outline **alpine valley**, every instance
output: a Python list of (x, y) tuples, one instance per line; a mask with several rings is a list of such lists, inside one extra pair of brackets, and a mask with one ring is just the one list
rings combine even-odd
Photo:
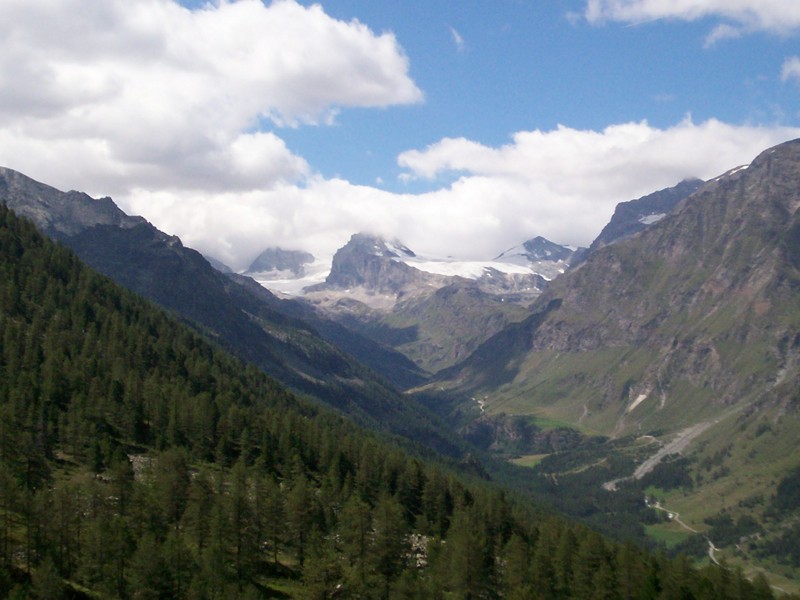
[[(305, 249), (282, 249), (268, 243), (245, 272), (236, 274), (211, 257), (207, 259), (141, 218), (126, 215), (108, 198), (96, 200), (77, 192), (61, 192), (8, 169), (0, 169), (0, 202), (109, 278), (171, 312), (219, 347), (252, 364), (312, 402), (280, 400), (299, 414), (312, 415), (321, 403), (419, 457), (436, 458), (477, 485), (498, 485), (513, 497), (579, 521), (600, 532), (657, 549), (652, 565), (686, 554), (711, 574), (699, 588), (667, 591), (666, 575), (658, 584), (664, 597), (727, 597), (713, 577), (739, 582), (752, 598), (778, 593), (800, 593), (800, 143), (800, 139), (764, 151), (750, 165), (738, 167), (710, 181), (689, 180), (620, 205), (590, 248), (569, 248), (532, 234), (529, 241), (509, 240), (509, 250), (482, 261), (420, 256), (402, 242), (357, 231), (326, 265)], [(367, 473), (368, 451), (333, 459), (332, 440), (324, 453), (303, 452), (274, 432), (263, 434), (288, 454), (268, 468), (291, 483), (287, 499), (300, 485), (322, 521), (374, 511), (376, 541), (383, 521), (442, 542), (447, 525), (467, 537), (481, 529), (466, 508), (480, 505), (487, 522), (509, 507), (462, 486), (419, 466), (394, 473), (393, 492), (378, 491), (379, 468)], [(328, 575), (345, 597), (369, 597), (370, 580), (390, 589), (419, 586), (403, 597), (507, 597), (506, 593), (449, 584), (436, 593), (409, 568), (402, 581), (394, 573), (377, 566), (373, 580), (364, 579), (365, 549), (338, 574), (304, 539), (284, 544), (297, 558), (274, 562), (274, 571), (301, 569), (306, 558), (325, 573), (303, 576), (325, 589)], [(508, 521), (508, 536), (486, 539), (479, 569), (508, 570), (510, 539), (543, 549), (545, 536)], [(345, 529), (318, 527), (312, 533), (325, 549), (352, 537)], [(412, 480), (438, 481), (438, 492), (409, 492), (408, 504), (391, 504)], [(167, 444), (169, 433), (147, 436), (157, 425), (141, 418), (138, 446)], [(432, 568), (466, 573), (443, 543), (438, 558), (431, 552)], [(205, 460), (215, 452), (231, 464), (241, 457), (230, 444), (197, 452)], [(608, 550), (598, 561), (621, 577), (623, 560)], [(568, 554), (579, 546), (553, 539), (550, 549)], [(179, 533), (178, 516), (166, 512), (164, 527)], [(341, 494), (341, 504), (327, 508), (320, 497)], [(551, 597), (582, 597), (553, 587)], [(214, 373), (229, 372), (214, 362)]]

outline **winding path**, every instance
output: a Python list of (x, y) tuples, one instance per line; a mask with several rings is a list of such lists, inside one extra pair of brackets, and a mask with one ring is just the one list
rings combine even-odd
[[(699, 532), (680, 519), (680, 514), (664, 507), (657, 501), (653, 504), (650, 503), (646, 497), (645, 502), (648, 507), (668, 513), (667, 514), (669, 519), (677, 523), (685, 529), (693, 533), (698, 534)], [(719, 550), (707, 536), (704, 536), (708, 544), (708, 555), (710, 559), (714, 564), (718, 565), (720, 564), (715, 555), (715, 553)]]

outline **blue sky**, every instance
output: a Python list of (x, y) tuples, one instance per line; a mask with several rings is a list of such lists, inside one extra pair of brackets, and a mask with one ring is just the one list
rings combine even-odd
[[(379, 176), (387, 187), (398, 189), (396, 156), (406, 149), (423, 147), (445, 137), (464, 137), (494, 146), (506, 144), (513, 132), (532, 129), (551, 130), (560, 124), (580, 129), (600, 130), (611, 124), (644, 120), (657, 127), (671, 127), (690, 114), (696, 122), (712, 118), (739, 124), (798, 124), (798, 87), (780, 81), (780, 68), (785, 58), (800, 51), (797, 38), (762, 33), (705, 47), (705, 40), (717, 20), (710, 18), (687, 24), (664, 19), (637, 24), (624, 23), (592, 24), (580, 18), (583, 2), (506, 0), (459, 2), (409, 1), (400, 2), (334, 1), (322, 3), (328, 13), (343, 20), (358, 19), (377, 32), (392, 30), (410, 59), (410, 75), (425, 94), (424, 103), (382, 111), (346, 111), (337, 119), (338, 127), (303, 129), (285, 132), (284, 137), (327, 176), (342, 175), (357, 183), (374, 184)], [(343, 141), (350, 139), (355, 143), (344, 147)]]
[(289, 0), (267, 1), (125, 0), (14, 0), (0, 5), (0, 163), (61, 189), (79, 189), (96, 196), (110, 195), (127, 212), (143, 215), (159, 227), (240, 270), (267, 246), (302, 249), (327, 258), (357, 230), (397, 237), (419, 253), (487, 259), (537, 234), (570, 245), (588, 245), (608, 220), (616, 204), (674, 184), (687, 176), (710, 178), (748, 161), (765, 148), (800, 135), (800, 3), (795, 0), (479, 0), (465, 1)]
[(706, 39), (719, 19), (709, 18), (689, 23), (663, 19), (636, 24), (624, 23), (592, 24), (582, 17), (583, 2), (506, 0), (455, 2), (336, 0), (322, 3), (327, 13), (343, 20), (357, 19), (377, 32), (392, 31), (410, 59), (409, 73), (425, 95), (424, 103), (378, 111), (367, 110), (343, 111), (333, 128), (304, 128), (283, 132), (287, 142), (326, 176), (344, 176), (353, 182), (404, 191), (396, 158), (404, 150), (423, 147), (446, 137), (463, 137), (493, 146), (505, 145), (515, 131), (535, 129), (552, 130), (560, 124), (579, 129), (601, 130), (610, 124), (646, 120), (655, 127), (671, 127), (689, 115), (699, 122), (714, 118), (733, 124), (797, 125), (800, 108), (800, 87), (780, 81), (780, 68), (785, 58), (800, 51), (796, 37), (758, 32), (744, 39), (721, 41), (706, 48)]

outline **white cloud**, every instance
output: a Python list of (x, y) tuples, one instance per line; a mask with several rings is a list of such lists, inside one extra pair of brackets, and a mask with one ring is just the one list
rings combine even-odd
[(800, 3), (795, 0), (676, 0), (672, 1), (656, 0), (587, 0), (586, 8), (584, 13), (587, 20), (593, 23), (608, 21), (616, 21), (628, 23), (638, 23), (659, 19), (673, 19), (691, 21), (707, 18), (723, 19), (728, 22), (714, 28), (707, 39), (707, 45), (719, 39), (739, 36), (742, 32), (763, 31), (785, 35), (800, 29)]
[(743, 34), (742, 29), (725, 23), (715, 26), (706, 37), (704, 47), (709, 48), (716, 44), (717, 42), (728, 39), (735, 39), (740, 38)]
[(136, 193), (124, 200), (133, 213), (143, 213), (164, 230), (178, 234), (188, 244), (223, 259), (236, 268), (244, 268), (264, 248), (271, 245), (308, 250), (320, 256), (330, 256), (356, 231), (368, 231), (399, 238), (420, 254), (486, 259), (537, 234), (557, 242), (588, 245), (608, 221), (616, 204), (675, 184), (690, 175), (710, 179), (733, 167), (750, 162), (763, 149), (800, 135), (799, 128), (765, 128), (729, 125), (712, 119), (698, 125), (687, 119), (667, 129), (655, 128), (644, 122), (619, 124), (597, 131), (560, 127), (554, 130), (517, 132), (507, 146), (489, 147), (467, 139), (445, 139), (424, 149), (405, 152), (397, 159), (410, 177), (431, 179), (461, 174), (453, 183), (424, 194), (396, 194), (366, 186), (356, 186), (344, 181), (312, 177), (303, 188), (285, 183), (265, 191), (221, 194), (207, 193), (186, 197), (176, 193)]
[(785, 59), (781, 69), (781, 81), (786, 82), (792, 80), (796, 80), (800, 83), (800, 57), (796, 56), (793, 56)]
[(458, 52), (464, 52), (466, 49), (466, 43), (462, 35), (454, 28), (450, 26), (450, 31), (452, 39)]
[(258, 0), (223, 1), (192, 12), (171, 0), (107, 0), (87, 3), (81, 0), (10, 0), (0, 3), (0, 155), (0, 164), (39, 174), (62, 186), (120, 194), (133, 187), (188, 189), (253, 189), (304, 178), (310, 169), (303, 159), (293, 154), (275, 134), (261, 131), (264, 127), (293, 126), (331, 122), (339, 106), (378, 107), (422, 101), (422, 94), (408, 75), (408, 59), (392, 33), (375, 34), (358, 21), (343, 22), (329, 17), (320, 6), (303, 7), (293, 0), (280, 0), (267, 5)]
[[(615, 125), (600, 131), (578, 130), (561, 126), (551, 131), (528, 131), (515, 134), (511, 143), (500, 147), (490, 147), (465, 139), (445, 139), (424, 149), (404, 152), (398, 162), (415, 177), (431, 179), (454, 173), (461, 176), (453, 187), (438, 194), (454, 202), (449, 209), (455, 211), (455, 202), (484, 202), (488, 212), (501, 223), (492, 244), (518, 242), (538, 233), (559, 243), (588, 244), (606, 223), (618, 202), (636, 198), (691, 176), (709, 179), (737, 165), (750, 162), (759, 152), (775, 144), (800, 135), (799, 128), (766, 128), (729, 125), (712, 119), (697, 125), (688, 119), (666, 130), (655, 128), (644, 122)], [(464, 236), (463, 245), (487, 253), (490, 243), (475, 232), (472, 247)], [(494, 235), (489, 227), (484, 235)], [(457, 213), (447, 217), (458, 220)]]
[[(422, 101), (422, 94), (408, 75), (408, 59), (392, 33), (375, 34), (359, 22), (334, 20), (318, 6), (304, 7), (293, 0), (279, 0), (267, 5), (258, 0), (223, 1), (192, 12), (171, 1), (3, 0), (0, 9), (0, 163), (62, 189), (79, 189), (94, 195), (111, 195), (127, 212), (144, 215), (158, 227), (240, 269), (265, 247), (276, 245), (330, 255), (358, 230), (398, 236), (420, 253), (486, 258), (537, 234), (561, 243), (588, 244), (607, 221), (615, 204), (673, 184), (688, 176), (712, 177), (755, 156), (762, 149), (800, 134), (797, 129), (733, 126), (711, 120), (697, 125), (688, 120), (662, 130), (642, 122), (621, 124), (598, 131), (568, 129), (516, 132), (508, 145), (493, 148), (468, 139), (445, 139), (427, 148), (407, 151), (398, 158), (406, 177), (436, 179), (445, 173), (459, 177), (426, 194), (397, 194), (336, 179), (324, 180), (280, 139), (280, 126), (297, 127), (329, 122), (339, 108), (388, 106)], [(791, 61), (783, 77), (796, 77)]]

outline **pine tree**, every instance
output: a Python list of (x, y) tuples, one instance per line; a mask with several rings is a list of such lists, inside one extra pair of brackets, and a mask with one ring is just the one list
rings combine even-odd
[(175, 448), (166, 450), (160, 454), (155, 462), (153, 473), (153, 494), (165, 523), (177, 529), (187, 503), (190, 483), (188, 463), (185, 451)]
[(373, 511), (373, 520), (374, 534), (369, 553), (370, 563), (381, 579), (384, 591), (384, 597), (386, 597), (391, 583), (404, 568), (409, 549), (407, 537), (407, 528), (403, 513), (403, 508), (394, 496), (382, 495)]
[(237, 583), (240, 591), (253, 570), (258, 557), (258, 540), (256, 535), (253, 512), (250, 500), (250, 492), (248, 475), (244, 460), (240, 458), (234, 466), (231, 473), (231, 484), (228, 496), (229, 528), (234, 550), (234, 569)]
[(370, 546), (372, 531), (372, 511), (368, 504), (361, 500), (358, 494), (353, 494), (344, 505), (339, 515), (337, 534), (341, 542), (341, 551), (347, 565), (347, 569), (350, 574), (351, 585), (363, 587), (367, 579), (367, 560)]
[(286, 516), (287, 524), (290, 535), (290, 542), (295, 551), (297, 560), (300, 565), (304, 563), (309, 534), (315, 522), (317, 513), (316, 502), (307, 479), (304, 475), (300, 475), (294, 480), (286, 501)]
[(532, 581), (536, 581), (541, 590), (543, 584), (551, 585), (552, 572), (546, 581), (541, 581), (543, 575), (537, 572), (535, 577), (531, 564), (530, 549), (528, 543), (517, 533), (513, 533), (503, 549), (502, 556), (502, 587), (509, 597), (517, 596), (522, 597), (530, 593), (530, 586)]
[(285, 530), (285, 511), (284, 500), (279, 484), (270, 476), (265, 476), (262, 480), (262, 492), (259, 496), (263, 504), (263, 534), (271, 550), (272, 562), (277, 564), (279, 553), (282, 547)]
[(339, 560), (332, 543), (324, 538), (316, 527), (309, 536), (308, 551), (303, 564), (303, 578), (304, 592), (303, 597), (312, 600), (333, 598), (337, 589), (341, 587), (342, 572)]
[(490, 575), (488, 567), (491, 559), (487, 554), (488, 547), (485, 532), (473, 507), (465, 507), (454, 511), (452, 522), (448, 532), (445, 548), (450, 575), (450, 587), (455, 596), (466, 600), (480, 598), (485, 595), (490, 586)]

